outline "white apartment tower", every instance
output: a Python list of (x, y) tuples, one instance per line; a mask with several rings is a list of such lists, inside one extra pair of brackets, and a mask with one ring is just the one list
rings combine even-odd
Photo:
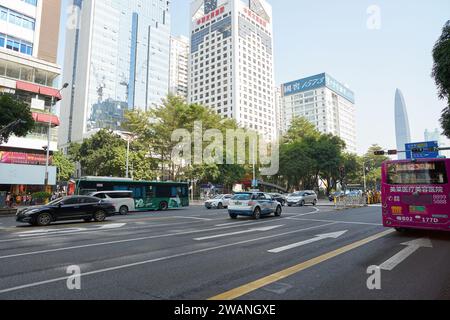
[(191, 2), (191, 38), (188, 99), (190, 103), (199, 103), (210, 107), (223, 117), (235, 119), (240, 125), (258, 132), (268, 140), (276, 138), (276, 128), (274, 93), (274, 68), (273, 45), (272, 10), (271, 5), (263, 0), (196, 0)]
[(282, 101), (284, 113), (284, 133), (288, 130), (294, 117), (304, 117), (316, 126), (317, 130), (323, 133), (330, 133), (341, 138), (346, 144), (346, 150), (353, 153), (357, 153), (356, 138), (356, 116), (355, 97), (354, 92), (342, 84), (326, 73), (320, 74), (290, 82), (282, 85)]
[(170, 45), (170, 64), (169, 87), (169, 92), (174, 95), (178, 95), (187, 99), (188, 89), (188, 71), (189, 47), (189, 38), (183, 36), (173, 37), (172, 35)]

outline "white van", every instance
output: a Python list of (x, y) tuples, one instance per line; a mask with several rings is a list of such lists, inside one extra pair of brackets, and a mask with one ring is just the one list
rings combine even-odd
[(105, 199), (112, 203), (116, 209), (116, 213), (123, 215), (125, 215), (131, 212), (135, 211), (135, 202), (133, 196), (133, 191), (97, 191), (99, 192), (94, 192), (89, 195), (95, 197), (102, 199)]

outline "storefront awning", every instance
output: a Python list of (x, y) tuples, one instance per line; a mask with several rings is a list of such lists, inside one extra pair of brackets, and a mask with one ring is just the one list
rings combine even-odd
[(39, 123), (47, 123), (47, 125), (50, 121), (53, 126), (58, 126), (60, 125), (60, 121), (58, 117), (54, 115), (38, 113), (37, 112), (33, 112), (32, 115), (34, 120)]
[(16, 89), (34, 93), (39, 94), (46, 96), (53, 97), (57, 100), (61, 100), (62, 98), (60, 92), (56, 89), (31, 83), (27, 82), (20, 81), (16, 81)]
[(35, 84), (25, 82), (17, 81), (16, 82), (16, 89), (25, 91), (30, 92), (36, 93), (38, 94), (40, 90), (40, 86)]

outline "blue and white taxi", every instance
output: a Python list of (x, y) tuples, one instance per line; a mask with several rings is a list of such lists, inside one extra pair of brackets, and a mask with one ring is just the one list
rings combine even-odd
[(274, 213), (278, 218), (282, 212), (282, 206), (279, 202), (274, 199), (269, 195), (261, 192), (241, 192), (235, 194), (229, 202), (228, 208), (228, 212), (231, 218), (235, 219), (239, 216), (250, 216), (255, 219), (259, 219), (262, 215), (268, 215)]

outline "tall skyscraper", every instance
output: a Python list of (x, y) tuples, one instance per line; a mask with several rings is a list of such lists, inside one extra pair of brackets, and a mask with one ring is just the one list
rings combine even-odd
[[(57, 128), (60, 122), (58, 117), (53, 114), (52, 97), (56, 103), (61, 98), (58, 87), (61, 68), (56, 64), (57, 60), (60, 18), (60, 0), (0, 0), (0, 93), (10, 93), (29, 106), (36, 124), (32, 132), (25, 137), (10, 137), (9, 141), (0, 145), (0, 192), (10, 192), (17, 194), (41, 191), (45, 182), (46, 170), (46, 153), (48, 134), (50, 134), (50, 154), (57, 149)], [(48, 185), (56, 185), (56, 167), (52, 166), (50, 157)]]
[(189, 38), (182, 36), (177, 37), (171, 37), (170, 52), (170, 67), (169, 86), (169, 90), (171, 94), (177, 95), (183, 97), (187, 99), (188, 89), (188, 70), (189, 48)]
[(66, 35), (66, 49), (63, 79), (73, 86), (71, 95), (64, 100), (61, 109), (61, 128), (59, 138), (60, 147), (67, 147), (70, 142), (79, 142), (92, 133), (102, 128), (122, 130), (124, 112), (135, 108), (147, 110), (159, 105), (168, 92), (170, 31), (169, 1), (152, 0), (142, 1), (116, 0), (112, 1), (96, 0), (72, 0), (71, 5), (72, 10)]
[(290, 127), (293, 117), (304, 117), (316, 126), (317, 130), (323, 133), (330, 133), (340, 137), (346, 144), (346, 150), (353, 153), (357, 153), (356, 136), (356, 116), (355, 97), (354, 92), (342, 84), (326, 73), (320, 74), (290, 82), (282, 85), (282, 101), (284, 113), (284, 124), (283, 131), (286, 132)]
[(239, 124), (247, 128), (255, 130), (264, 136), (267, 140), (276, 138), (276, 128), (274, 93), (274, 70), (272, 16), (272, 9), (268, 2), (261, 0), (244, 1), (240, 0), (196, 0), (191, 2), (191, 39), (188, 100), (192, 103), (198, 103), (208, 106), (224, 117), (235, 119)]
[[(401, 91), (397, 88), (395, 96), (395, 118), (396, 134), (397, 150), (401, 151), (405, 151), (405, 144), (411, 143), (411, 139), (409, 121), (405, 100), (403, 95)], [(406, 155), (403, 153), (398, 153), (398, 159), (405, 159)]]

